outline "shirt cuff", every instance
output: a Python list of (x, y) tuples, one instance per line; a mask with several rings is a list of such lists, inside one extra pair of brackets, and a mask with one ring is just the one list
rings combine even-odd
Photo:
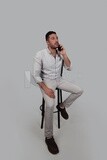
[(72, 65), (71, 63), (69, 67), (67, 66), (66, 66), (65, 62), (64, 64), (64, 66), (67, 70), (71, 71), (72, 69)]
[(34, 75), (34, 78), (37, 84), (38, 83), (43, 82), (42, 78), (40, 77), (35, 77)]

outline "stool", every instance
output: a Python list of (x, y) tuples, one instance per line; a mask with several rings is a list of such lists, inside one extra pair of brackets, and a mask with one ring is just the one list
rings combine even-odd
[[(42, 105), (40, 107), (42, 117), (41, 122), (41, 129), (43, 129), (43, 125), (45, 113), (45, 101), (43, 97), (42, 98)], [(57, 93), (57, 105), (60, 103), (62, 103), (62, 90), (57, 88), (56, 87)], [(52, 113), (57, 113), (58, 117), (58, 128), (60, 128), (60, 112), (58, 109)]]

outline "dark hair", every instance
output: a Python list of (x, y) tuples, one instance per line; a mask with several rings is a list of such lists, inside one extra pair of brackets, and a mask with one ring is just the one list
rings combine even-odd
[(46, 42), (51, 34), (56, 34), (56, 32), (54, 31), (48, 31), (45, 36), (45, 37)]

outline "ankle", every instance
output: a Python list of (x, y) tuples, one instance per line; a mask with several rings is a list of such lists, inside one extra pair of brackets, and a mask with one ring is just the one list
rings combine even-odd
[(45, 137), (45, 139), (51, 139), (53, 136), (49, 137)]
[(66, 108), (65, 107), (63, 103), (60, 103), (60, 108), (62, 109)]

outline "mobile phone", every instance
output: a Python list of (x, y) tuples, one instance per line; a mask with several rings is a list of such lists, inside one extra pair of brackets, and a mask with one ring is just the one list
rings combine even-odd
[(62, 49), (60, 45), (58, 47), (59, 52), (60, 51), (62, 50)]

